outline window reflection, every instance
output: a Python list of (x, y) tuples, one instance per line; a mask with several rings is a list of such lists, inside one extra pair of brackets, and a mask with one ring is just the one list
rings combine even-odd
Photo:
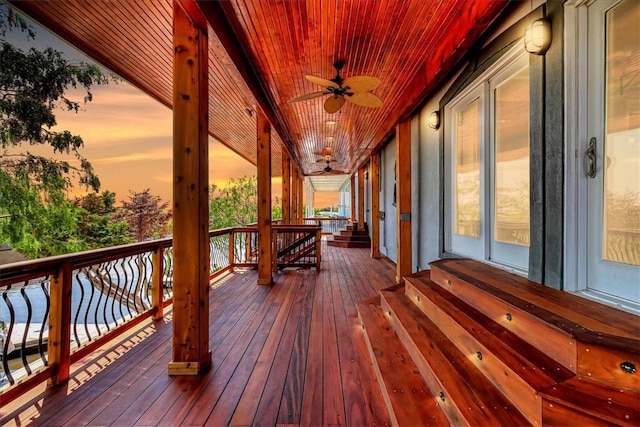
[(640, 2), (627, 0), (621, 3), (607, 12), (606, 21), (606, 63), (605, 67), (606, 83), (606, 111), (604, 161), (604, 183), (603, 256), (605, 260), (635, 265), (640, 265), (640, 44)]
[(494, 240), (501, 242), (529, 246), (530, 225), (529, 154), (530, 139), (529, 134), (529, 70), (527, 66), (495, 88), (495, 193)]
[(455, 162), (455, 192), (454, 233), (465, 236), (480, 237), (480, 165), (479, 161), (480, 153), (480, 101), (478, 97), (456, 114), (455, 123), (455, 147), (456, 151)]

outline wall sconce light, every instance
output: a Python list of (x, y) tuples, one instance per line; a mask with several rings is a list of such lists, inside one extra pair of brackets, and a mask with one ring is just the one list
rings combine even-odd
[(436, 130), (439, 129), (440, 125), (440, 113), (439, 111), (435, 111), (431, 113), (429, 117), (428, 122), (429, 127)]
[(551, 24), (549, 20), (545, 18), (541, 18), (534, 21), (526, 27), (524, 35), (524, 42), (525, 50), (531, 54), (542, 55), (545, 53), (550, 46), (551, 42)]

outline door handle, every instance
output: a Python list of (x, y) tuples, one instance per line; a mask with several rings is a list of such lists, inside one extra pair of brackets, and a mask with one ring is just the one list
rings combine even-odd
[(592, 178), (592, 179), (596, 177), (597, 171), (596, 143), (596, 138), (592, 137), (589, 141), (587, 149), (585, 155), (585, 165), (587, 177)]

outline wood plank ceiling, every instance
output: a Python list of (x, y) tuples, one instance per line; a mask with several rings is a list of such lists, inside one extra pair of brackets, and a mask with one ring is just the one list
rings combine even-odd
[[(213, 4), (196, 0), (210, 23), (210, 105), (210, 134), (252, 163), (256, 163), (255, 130), (255, 110), (266, 109), (274, 127), (273, 176), (281, 175), (281, 143), (285, 144), (305, 175), (321, 170), (326, 165), (317, 161), (324, 147), (330, 147), (336, 160), (331, 167), (351, 173), (364, 164), (370, 155), (388, 139), (399, 121), (408, 118), (424, 99), (463, 58), (465, 53), (508, 6), (509, 2), (493, 0), (231, 0)], [(92, 57), (168, 106), (172, 97), (172, 0), (57, 0), (31, 1), (11, 0), (12, 4)], [(385, 102), (381, 108), (367, 108), (348, 103), (334, 115), (323, 110), (324, 97), (293, 103), (287, 101), (301, 95), (322, 90), (305, 79), (305, 74), (331, 79), (336, 74), (332, 66), (337, 59), (345, 61), (342, 77), (365, 75), (379, 77), (383, 83), (372, 91)], [(241, 55), (254, 75), (254, 82), (247, 81), (238, 60)], [(229, 52), (230, 37), (239, 47), (237, 52)], [(226, 27), (213, 23), (224, 19)]]

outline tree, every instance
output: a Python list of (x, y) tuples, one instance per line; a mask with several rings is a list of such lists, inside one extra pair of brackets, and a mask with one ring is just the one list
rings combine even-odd
[[(0, 3), (0, 147), (2, 151), (0, 158), (0, 213), (7, 218), (0, 236), (17, 247), (26, 248), (30, 254), (50, 252), (37, 249), (50, 245), (34, 240), (40, 236), (46, 240), (54, 237), (42, 231), (43, 225), (55, 217), (64, 222), (58, 227), (54, 225), (51, 231), (55, 234), (67, 230), (74, 223), (71, 204), (64, 198), (64, 191), (72, 187), (72, 177), (80, 184), (97, 191), (100, 183), (91, 165), (79, 152), (84, 143), (81, 137), (66, 130), (57, 131), (51, 130), (56, 124), (54, 109), (61, 108), (77, 112), (83, 104), (92, 100), (91, 87), (97, 84), (105, 84), (115, 78), (103, 73), (96, 65), (72, 62), (65, 59), (62, 53), (50, 48), (39, 50), (33, 48), (26, 52), (5, 41), (7, 32), (14, 30), (22, 31), (27, 38), (34, 38), (35, 34), (26, 21), (5, 3)], [(53, 154), (64, 154), (72, 156), (72, 162), (39, 156), (17, 148), (26, 143), (32, 145), (50, 145)], [(80, 89), (84, 94), (82, 100), (71, 99), (67, 94), (70, 89)], [(38, 217), (45, 214), (54, 216), (45, 218)], [(55, 253), (61, 248), (56, 244)]]
[(168, 234), (168, 227), (172, 216), (170, 211), (168, 210), (169, 202), (162, 202), (159, 196), (154, 196), (150, 193), (150, 189), (146, 189), (141, 192), (136, 192), (130, 191), (129, 201), (122, 201), (122, 205), (117, 211), (115, 215), (115, 219), (128, 223), (131, 237), (137, 241), (141, 241)]
[(92, 249), (115, 246), (132, 242), (129, 231), (129, 225), (124, 221), (118, 221), (114, 219), (115, 207), (115, 193), (110, 191), (106, 191), (100, 194), (94, 193), (90, 193), (81, 198), (76, 198), (74, 204), (77, 209), (77, 232), (79, 237), (84, 243), (88, 249)]
[[(220, 189), (214, 186), (210, 191), (209, 204), (210, 229), (217, 229), (229, 227), (243, 227), (253, 223), (257, 222), (257, 208), (258, 204), (257, 195), (257, 176), (245, 177), (237, 179), (231, 178), (225, 187)], [(276, 202), (272, 209), (272, 218), (281, 218), (282, 212), (279, 199), (276, 197)]]

